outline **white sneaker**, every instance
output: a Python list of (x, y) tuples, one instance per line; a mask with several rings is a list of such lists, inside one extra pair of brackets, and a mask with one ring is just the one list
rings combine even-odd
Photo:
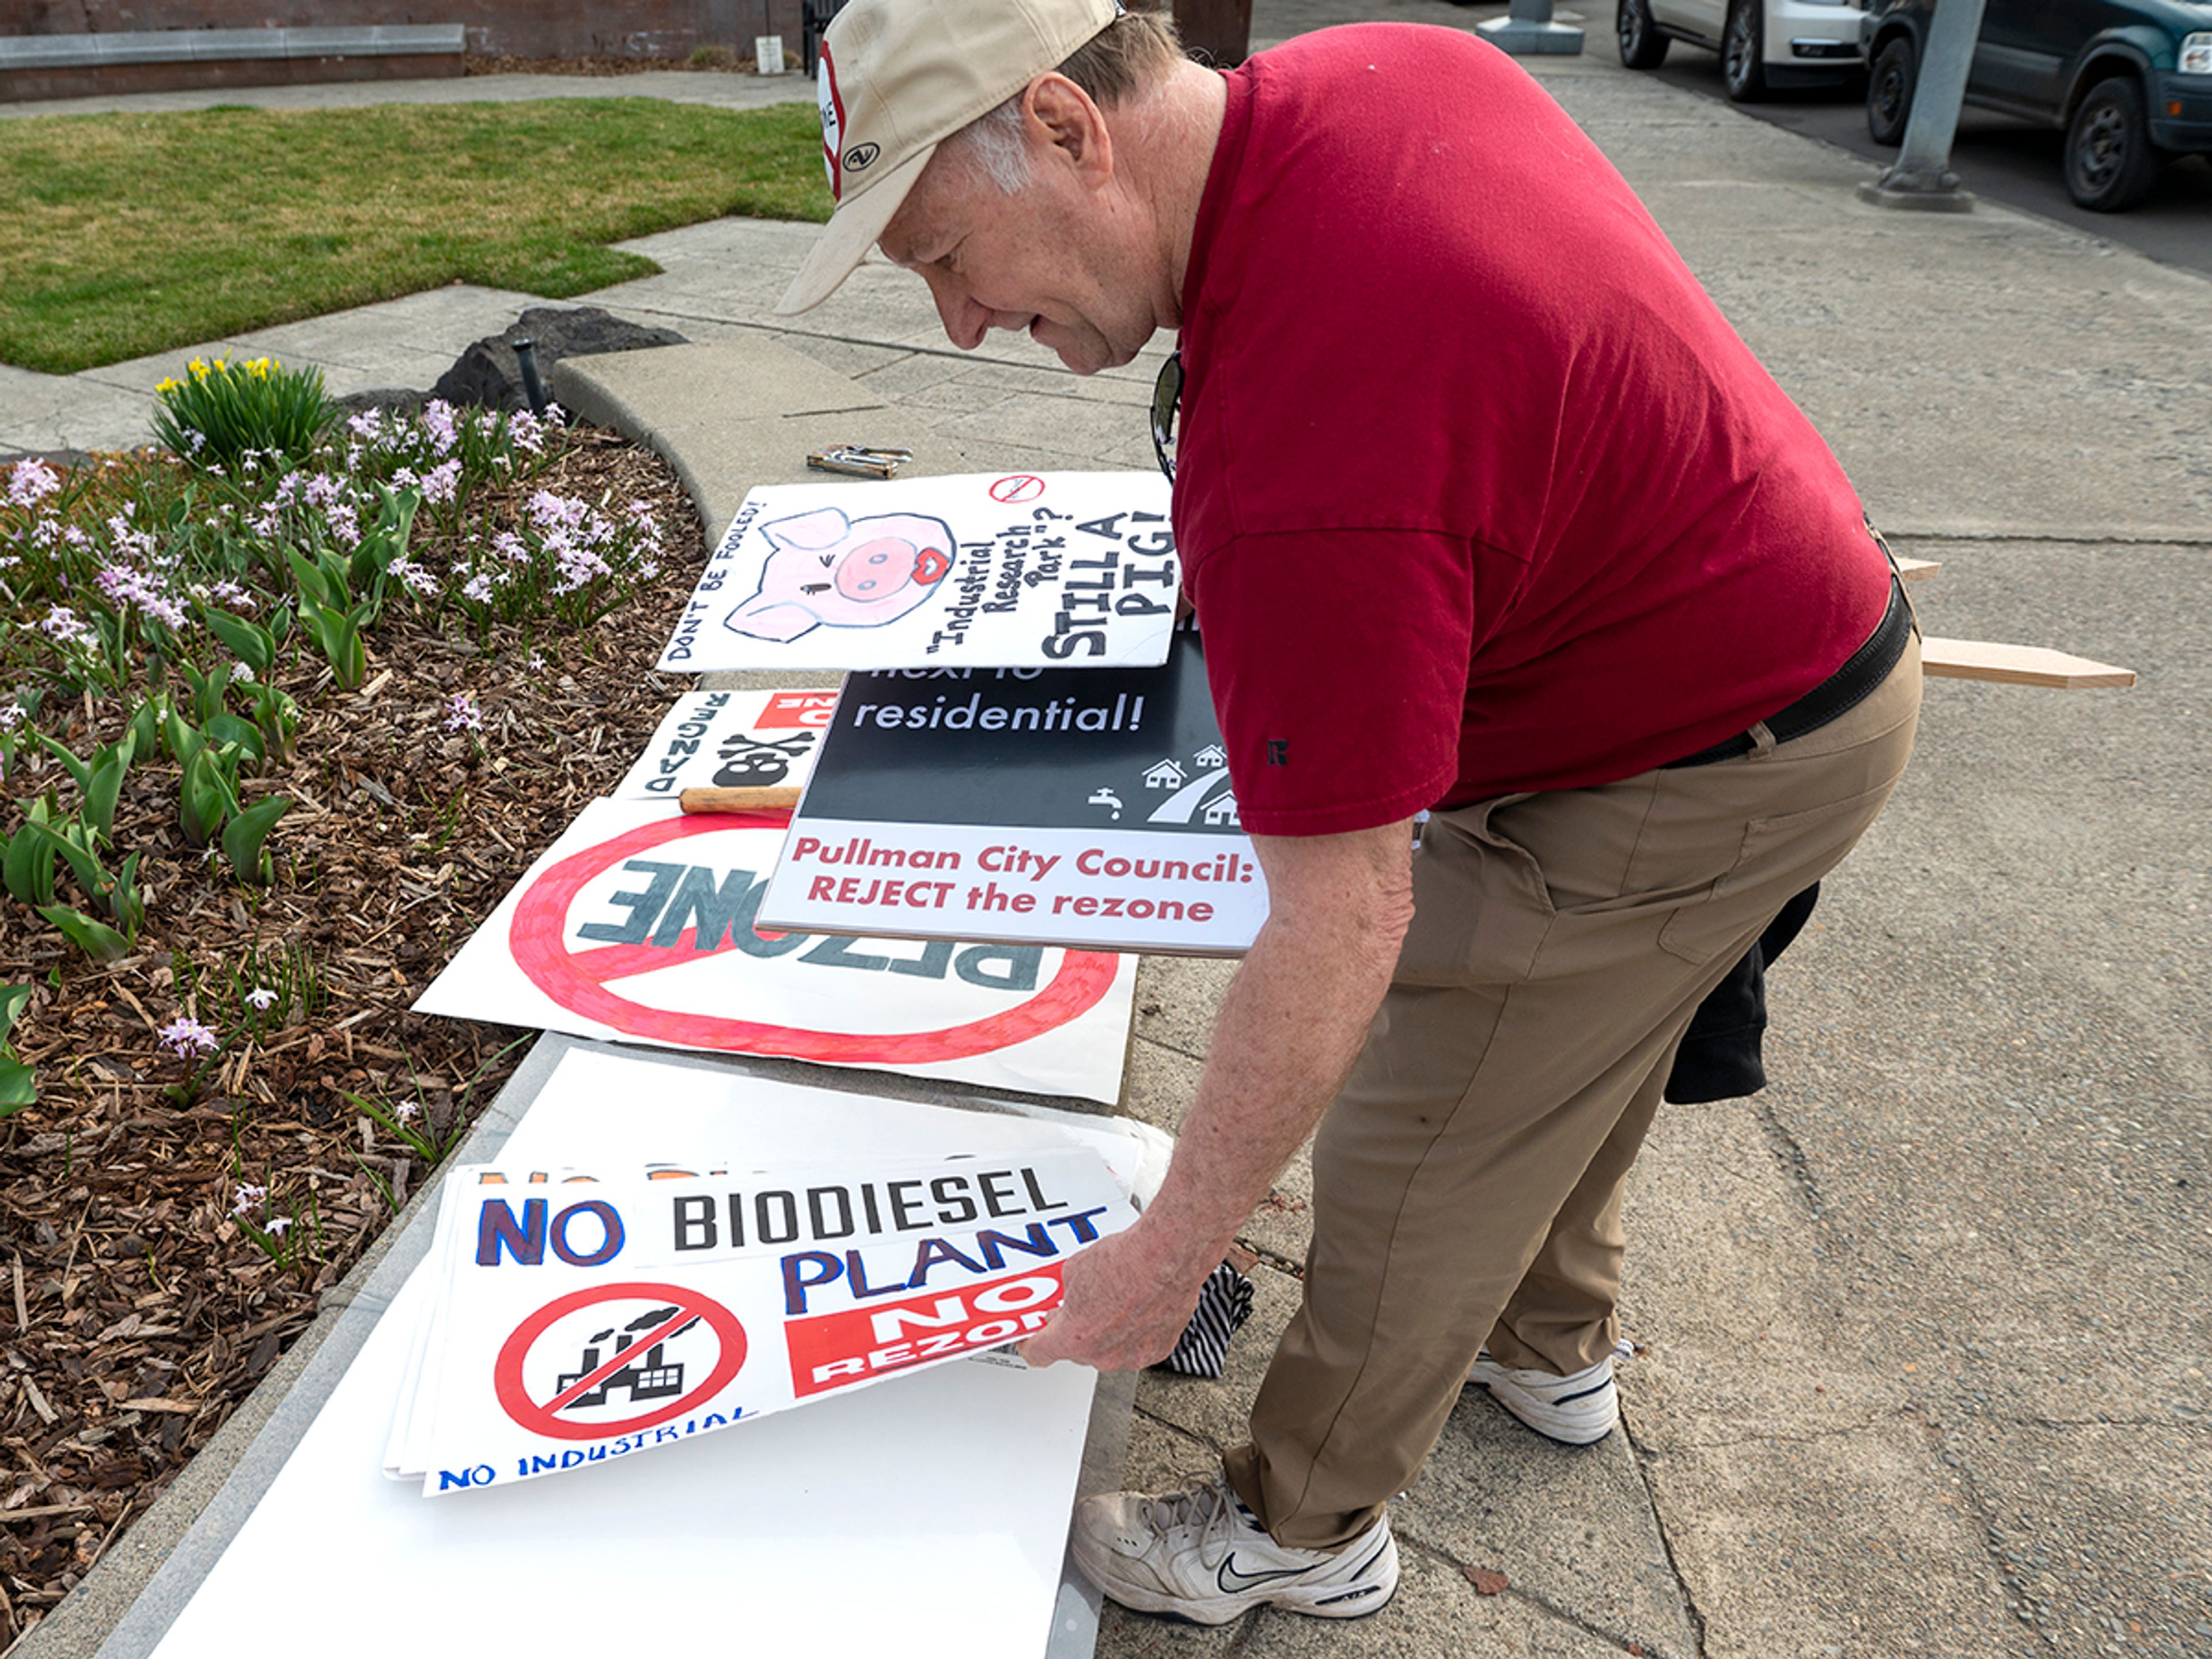
[(1469, 1382), (1486, 1388), (1501, 1406), (1532, 1430), (1557, 1443), (1577, 1446), (1595, 1443), (1611, 1433), (1619, 1422), (1619, 1401), (1613, 1377), (1614, 1363), (1634, 1357), (1634, 1346), (1626, 1340), (1618, 1340), (1613, 1352), (1589, 1367), (1564, 1376), (1538, 1369), (1506, 1367), (1492, 1360), (1486, 1349), (1480, 1352), (1468, 1375)]
[(1399, 1579), (1398, 1553), (1385, 1514), (1364, 1534), (1340, 1551), (1308, 1551), (1275, 1544), (1218, 1472), (1195, 1489), (1153, 1497), (1134, 1492), (1103, 1494), (1084, 1500), (1075, 1510), (1070, 1547), (1078, 1566), (1101, 1591), (1125, 1607), (1208, 1626), (1225, 1623), (1256, 1606), (1271, 1605), (1316, 1617), (1351, 1618), (1376, 1611), (1390, 1600)]

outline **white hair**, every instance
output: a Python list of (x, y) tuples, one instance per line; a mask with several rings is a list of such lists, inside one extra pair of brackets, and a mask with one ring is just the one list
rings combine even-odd
[(948, 142), (1003, 193), (1012, 196), (1026, 187), (1032, 178), (1027, 148), (1022, 94), (1017, 94), (953, 135)]

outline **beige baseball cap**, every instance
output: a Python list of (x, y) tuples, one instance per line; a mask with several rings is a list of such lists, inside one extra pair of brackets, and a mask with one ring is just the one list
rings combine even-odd
[(850, 0), (828, 28), (819, 52), (817, 89), (826, 170), (837, 206), (797, 276), (775, 310), (784, 316), (806, 311), (830, 297), (876, 243), (940, 142), (1020, 91), (1036, 76), (1054, 70), (1123, 10), (1119, 0)]

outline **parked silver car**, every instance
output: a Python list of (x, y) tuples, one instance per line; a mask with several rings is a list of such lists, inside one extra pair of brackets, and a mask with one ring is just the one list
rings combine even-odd
[(1772, 89), (1836, 84), (1856, 79), (1864, 71), (1860, 38), (1863, 9), (1844, 0), (1617, 0), (1617, 35), (1621, 62), (1631, 69), (1658, 68), (1676, 40), (1720, 53), (1724, 92), (1735, 102), (1757, 101)]

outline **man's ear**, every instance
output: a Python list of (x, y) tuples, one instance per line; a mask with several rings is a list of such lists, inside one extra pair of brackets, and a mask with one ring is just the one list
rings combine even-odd
[(1041, 162), (1054, 159), (1072, 166), (1094, 186), (1111, 176), (1113, 167), (1112, 141), (1103, 113), (1088, 94), (1065, 76), (1049, 72), (1031, 82), (1024, 94), (1025, 128), (1031, 145), (1050, 153), (1032, 157)]

